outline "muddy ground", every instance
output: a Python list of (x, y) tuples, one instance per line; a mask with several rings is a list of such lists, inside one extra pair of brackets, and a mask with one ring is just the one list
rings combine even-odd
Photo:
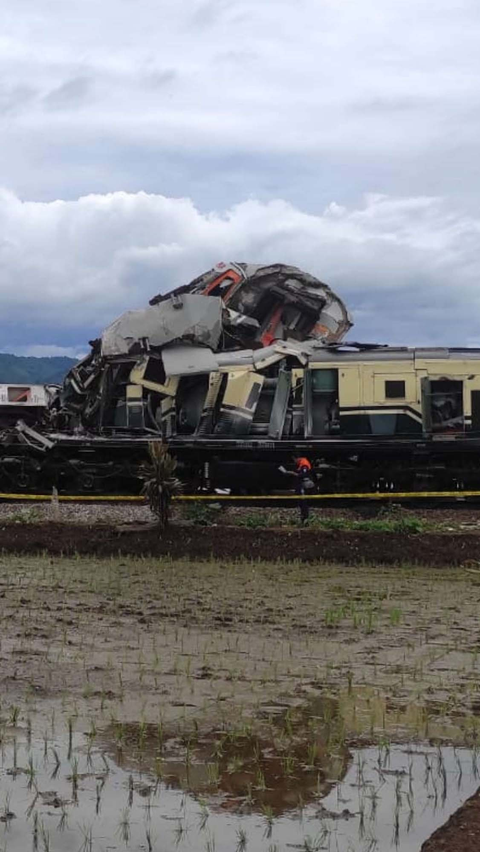
[[(253, 808), (275, 820), (295, 807), (327, 795), (334, 780), (344, 776), (355, 755), (375, 744), (381, 753), (391, 743), (403, 743), (405, 749), (455, 745), (476, 755), (480, 730), (479, 626), (480, 582), (480, 521), (477, 509), (332, 509), (315, 512), (310, 527), (299, 527), (296, 510), (254, 511), (243, 509), (174, 510), (173, 525), (160, 539), (147, 506), (79, 505), (7, 506), (0, 504), (0, 673), (1, 693), (0, 739), (13, 730), (62, 730), (93, 743), (127, 772), (167, 770), (168, 785), (193, 790), (202, 802), (225, 796), (230, 808)], [(480, 849), (480, 794), (473, 795), (421, 848), (427, 852), (442, 850), (469, 852)], [(185, 762), (185, 749), (193, 754), (194, 772)]]
[(130, 556), (154, 555), (175, 558), (209, 559), (213, 556), (224, 559), (286, 560), (348, 564), (423, 564), (435, 566), (480, 565), (480, 510), (461, 506), (431, 510), (419, 507), (415, 511), (398, 506), (365, 505), (357, 509), (327, 508), (312, 511), (308, 525), (300, 526), (297, 509), (255, 509), (221, 506), (217, 504), (194, 504), (174, 507), (171, 527), (160, 538), (154, 526), (154, 518), (147, 506), (139, 504), (46, 504), (37, 505), (19, 504), (0, 504), (0, 549), (7, 553), (34, 553), (47, 551), (53, 555)]
[[(120, 717), (157, 722), (160, 707), (165, 721), (194, 717), (198, 726), (210, 727), (225, 718), (252, 716), (256, 708), (285, 696), (294, 702), (318, 690), (341, 696), (346, 708), (356, 696), (358, 711), (365, 701), (369, 706), (367, 732), (392, 717), (408, 735), (432, 734), (460, 742), (480, 724), (480, 625), (478, 618), (480, 575), (468, 569), (451, 571), (411, 568), (343, 568), (335, 566), (250, 562), (198, 562), (167, 559), (96, 559), (17, 556), (0, 558), (1, 644), (0, 674), (4, 703), (17, 704), (34, 699), (41, 710), (74, 701), (81, 716), (104, 705)], [(363, 735), (362, 714), (355, 731)]]
[(478, 791), (459, 809), (451, 816), (447, 823), (436, 831), (432, 835), (422, 846), (421, 852), (474, 852), (480, 848), (480, 791)]
[(5, 553), (30, 553), (47, 552), (54, 556), (64, 555), (105, 556), (162, 556), (178, 559), (209, 560), (213, 556), (230, 561), (235, 559), (285, 561), (318, 563), (325, 562), (353, 565), (374, 564), (422, 564), (448, 567), (465, 565), (473, 567), (480, 565), (480, 532), (427, 532), (415, 533), (357, 529), (271, 528), (247, 528), (239, 526), (196, 526), (177, 523), (160, 536), (155, 528), (144, 525), (75, 524), (58, 522), (21, 524), (5, 522), (0, 526), (0, 549)]
[[(210, 762), (221, 737), (238, 748), (218, 757), (218, 791), (235, 795), (235, 764), (243, 760), (243, 774), (251, 772), (245, 750), (247, 741), (278, 756), (275, 782), (278, 793), (267, 798), (262, 786), (261, 808), (275, 815), (301, 794), (308, 800), (344, 767), (352, 748), (369, 742), (385, 749), (389, 743), (452, 744), (476, 748), (480, 727), (480, 622), (480, 574), (473, 568), (344, 567), (294, 562), (240, 562), (118, 557), (109, 559), (5, 554), (0, 559), (1, 656), (0, 669), (2, 723), (40, 730), (56, 727), (88, 735), (114, 756), (120, 751), (127, 766), (137, 763), (140, 745), (152, 769), (160, 735), (180, 784), (180, 764), (186, 749), (208, 749)], [(329, 736), (311, 757), (313, 731), (319, 725)], [(464, 852), (470, 849), (462, 832)]]

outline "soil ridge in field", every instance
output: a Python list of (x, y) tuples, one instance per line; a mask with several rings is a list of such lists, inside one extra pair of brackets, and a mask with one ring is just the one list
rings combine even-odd
[(356, 565), (368, 563), (385, 565), (420, 564), (441, 567), (480, 563), (480, 534), (473, 532), (424, 532), (417, 534), (336, 530), (294, 529), (282, 528), (253, 529), (231, 526), (194, 527), (180, 524), (173, 525), (160, 536), (157, 530), (150, 527), (140, 531), (137, 526), (133, 531), (108, 524), (77, 524), (52, 522), (23, 524), (5, 523), (0, 529), (0, 549), (5, 553), (48, 553), (52, 555), (81, 555), (110, 556), (119, 554), (133, 556), (147, 555), (180, 558), (209, 559), (213, 556), (224, 559), (254, 559), (285, 562), (296, 561), (311, 563), (323, 562)]

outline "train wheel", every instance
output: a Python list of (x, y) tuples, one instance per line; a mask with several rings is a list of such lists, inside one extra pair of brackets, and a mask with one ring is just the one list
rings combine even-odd
[(94, 474), (85, 472), (80, 475), (76, 481), (76, 486), (79, 493), (91, 493), (95, 491), (96, 484), (96, 480)]

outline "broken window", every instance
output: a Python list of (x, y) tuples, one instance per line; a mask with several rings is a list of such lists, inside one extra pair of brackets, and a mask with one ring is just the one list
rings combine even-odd
[(438, 431), (451, 430), (458, 428), (463, 428), (463, 382), (458, 380), (442, 379), (430, 382), (430, 395), (433, 430)]
[(31, 388), (27, 387), (15, 387), (9, 386), (7, 390), (7, 397), (9, 403), (23, 404), (30, 402), (31, 396)]

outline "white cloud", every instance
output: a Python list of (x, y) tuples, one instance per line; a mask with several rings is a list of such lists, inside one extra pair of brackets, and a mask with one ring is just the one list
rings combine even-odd
[[(297, 173), (306, 169), (311, 180), (301, 182), (311, 210), (324, 187), (333, 188), (333, 196), (349, 200), (370, 187), (384, 191), (423, 192), (479, 192), (476, 166), (479, 133), (478, 96), (480, 18), (475, 0), (437, 0), (433, 10), (431, 0), (358, 0), (349, 3), (336, 0), (276, 0), (275, 4), (253, 0), (147, 0), (72, 0), (60, 5), (49, 0), (4, 0), (0, 52), (0, 114), (4, 114), (0, 182), (30, 198), (72, 197), (97, 189), (144, 188), (177, 194), (196, 192), (195, 199), (208, 207), (212, 192), (221, 192), (222, 208), (232, 197), (231, 178), (236, 175), (234, 200), (243, 200), (253, 188), (256, 195), (293, 198)], [(205, 161), (209, 156), (215, 159), (205, 183)], [(260, 156), (268, 159), (273, 176), (257, 162)]]
[(266, 203), (247, 201), (221, 212), (201, 213), (190, 200), (157, 195), (118, 193), (82, 197), (76, 201), (22, 202), (8, 190), (0, 193), (0, 285), (4, 347), (40, 352), (48, 344), (50, 352), (78, 353), (109, 322), (125, 309), (143, 306), (154, 293), (185, 283), (222, 259), (265, 263), (282, 262), (297, 265), (325, 280), (345, 299), (357, 323), (350, 337), (399, 343), (429, 343), (460, 345), (477, 338), (480, 324), (479, 254), (480, 244), (480, 220), (453, 210), (439, 198), (394, 198), (372, 194), (356, 209), (331, 203), (320, 216), (307, 213), (280, 199)]

